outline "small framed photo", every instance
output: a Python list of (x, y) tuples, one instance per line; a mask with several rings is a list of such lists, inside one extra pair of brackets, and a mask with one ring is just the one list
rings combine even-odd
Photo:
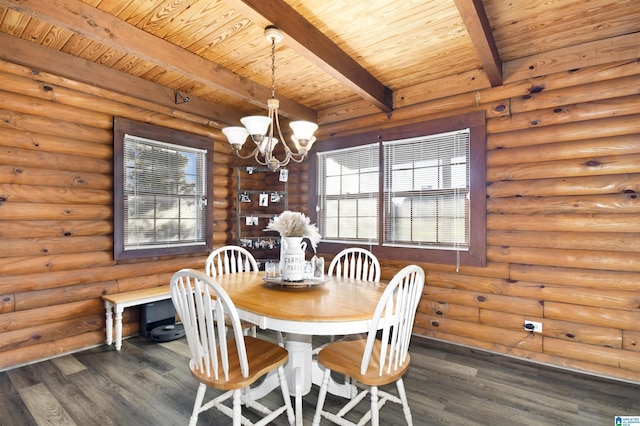
[(273, 203), (281, 202), (282, 196), (280, 193), (274, 192), (270, 194), (270, 201)]
[(288, 170), (286, 169), (281, 169), (280, 172), (279, 177), (279, 181), (283, 182), (287, 182), (288, 180)]
[(268, 206), (269, 204), (269, 194), (265, 193), (261, 193), (259, 197), (259, 205), (262, 206)]
[(245, 193), (240, 193), (239, 196), (239, 201), (245, 203), (247, 203), (251, 202), (251, 198), (250, 198), (249, 194)]

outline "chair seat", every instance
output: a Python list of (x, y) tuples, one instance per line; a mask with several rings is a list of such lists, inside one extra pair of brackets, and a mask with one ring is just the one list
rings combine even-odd
[(403, 366), (399, 366), (398, 370), (392, 371), (387, 373), (386, 368), (380, 376), (379, 374), (381, 345), (379, 340), (375, 342), (370, 362), (367, 370), (365, 374), (361, 374), (360, 370), (367, 338), (361, 338), (359, 339), (350, 339), (340, 340), (330, 344), (323, 349), (318, 354), (318, 362), (333, 371), (348, 376), (365, 385), (370, 386), (382, 386), (394, 382), (404, 375), (408, 369), (410, 364), (410, 357), (408, 353)]
[[(263, 339), (256, 338), (249, 336), (245, 336), (244, 338), (249, 367), (249, 374), (246, 378), (242, 376), (240, 366), (240, 360), (237, 354), (235, 339), (228, 342), (228, 347), (229, 377), (228, 382), (225, 378), (221, 366), (218, 379), (214, 379), (213, 375), (208, 377), (205, 370), (204, 372), (199, 371), (194, 363), (190, 363), (190, 369), (193, 376), (202, 383), (218, 389), (225, 390), (241, 389), (251, 385), (257, 380), (268, 372), (277, 367), (284, 365), (288, 360), (288, 351), (283, 348)], [(221, 360), (220, 355), (217, 360)]]

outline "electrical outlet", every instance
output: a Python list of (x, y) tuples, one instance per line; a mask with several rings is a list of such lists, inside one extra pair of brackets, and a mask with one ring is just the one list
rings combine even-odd
[[(525, 330), (530, 331), (532, 331), (538, 333), (542, 333), (542, 324), (541, 322), (537, 322), (525, 320), (524, 323)], [(527, 325), (533, 325), (533, 330), (530, 330), (530, 328), (527, 328)]]

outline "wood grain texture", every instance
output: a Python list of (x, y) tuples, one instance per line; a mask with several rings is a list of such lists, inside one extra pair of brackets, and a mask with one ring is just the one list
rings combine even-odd
[[(640, 395), (640, 386), (552, 368), (414, 336), (410, 347), (411, 363), (404, 380), (414, 424), (443, 425), (544, 425), (610, 424), (615, 415), (634, 415)], [(0, 373), (0, 421), (5, 424), (35, 425), (44, 412), (64, 421), (55, 424), (163, 424), (184, 424), (190, 415), (197, 385), (188, 368), (188, 349), (184, 339), (158, 344), (139, 337), (124, 340), (123, 350), (118, 352), (107, 346), (102, 346)], [(394, 404), (386, 404), (380, 411), (382, 425), (405, 425), (402, 411)], [(319, 388), (312, 386), (311, 392), (303, 398), (303, 424), (311, 424)], [(229, 420), (213, 409), (200, 415), (199, 424), (226, 424)], [(334, 408), (344, 400), (329, 394), (325, 406)], [(266, 404), (278, 402), (279, 394), (266, 397)], [(278, 418), (274, 425), (286, 425), (286, 419)], [(273, 334), (261, 332), (264, 338), (273, 339)], [(208, 396), (222, 391), (208, 390)]]

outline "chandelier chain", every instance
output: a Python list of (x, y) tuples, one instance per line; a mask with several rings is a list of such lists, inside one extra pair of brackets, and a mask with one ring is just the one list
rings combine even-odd
[(271, 43), (271, 94), (272, 98), (275, 98), (275, 39), (272, 38)]

